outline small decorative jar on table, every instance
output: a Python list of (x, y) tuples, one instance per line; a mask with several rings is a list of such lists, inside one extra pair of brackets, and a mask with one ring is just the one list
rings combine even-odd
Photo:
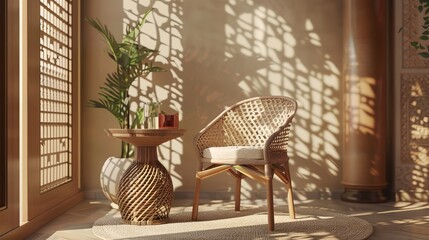
[(173, 188), (171, 177), (165, 167), (158, 161), (157, 150), (157, 146), (163, 143), (183, 135), (186, 129), (168, 128), (162, 129), (106, 129), (107, 134), (111, 136), (134, 145), (135, 147), (134, 160), (128, 169), (126, 170), (121, 179), (118, 191), (118, 203), (122, 218), (125, 222), (135, 225), (147, 225), (163, 223), (167, 221), (171, 207)]

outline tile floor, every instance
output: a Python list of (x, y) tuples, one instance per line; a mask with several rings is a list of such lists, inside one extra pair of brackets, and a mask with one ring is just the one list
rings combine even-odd
[[(373, 240), (392, 240), (429, 239), (429, 203), (421, 203), (391, 202), (379, 204), (367, 204), (349, 203), (338, 200), (310, 200), (306, 201), (295, 201), (296, 206), (307, 206), (318, 207), (361, 218), (371, 223), (374, 227), (374, 232), (370, 239)], [(100, 239), (92, 233), (92, 225), (94, 221), (103, 216), (110, 210), (110, 206), (107, 201), (85, 200), (64, 214), (55, 219), (27, 238), (30, 240), (85, 240)], [(191, 208), (192, 204), (192, 200), (175, 200), (173, 204), (172, 212)], [(218, 207), (223, 204), (232, 204), (232, 202), (210, 202), (201, 200), (201, 206), (209, 208), (214, 207)], [(248, 203), (261, 204), (257, 201), (251, 201), (242, 204), (250, 204)]]

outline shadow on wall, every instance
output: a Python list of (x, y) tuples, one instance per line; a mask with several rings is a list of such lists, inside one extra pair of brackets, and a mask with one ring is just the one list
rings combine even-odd
[[(167, 71), (150, 76), (151, 81), (141, 79), (135, 86), (133, 93), (136, 108), (139, 102), (146, 102), (152, 99), (163, 102), (163, 110), (180, 112), (180, 127), (188, 129), (184, 137), (162, 145), (159, 150), (161, 159), (171, 159), (171, 161), (162, 161), (171, 174), (176, 191), (193, 192), (196, 163), (192, 142), (196, 133), (223, 110), (224, 106), (230, 105), (245, 98), (263, 95), (283, 95), (295, 98), (298, 102), (299, 108), (293, 123), (292, 136), (290, 143), (290, 159), (293, 183), (298, 199), (306, 199), (309, 192), (315, 197), (329, 196), (342, 191), (341, 180), (341, 138), (342, 132), (340, 68), (342, 53), (342, 32), (341, 28), (342, 6), (341, 0), (320, 1), (314, 0), (296, 0), (292, 1), (272, 0), (260, 1), (250, 0), (246, 1), (224, 0), (149, 1), (123, 0), (126, 19), (134, 20), (149, 7), (155, 7), (153, 14), (149, 17), (141, 39), (147, 47), (159, 49), (160, 53), (155, 60), (164, 64)], [(202, 191), (232, 191), (233, 182), (227, 177), (214, 177), (204, 183)], [(258, 184), (246, 180), (241, 187), (245, 198), (252, 198), (252, 193), (265, 190)], [(275, 190), (284, 189), (275, 183)]]

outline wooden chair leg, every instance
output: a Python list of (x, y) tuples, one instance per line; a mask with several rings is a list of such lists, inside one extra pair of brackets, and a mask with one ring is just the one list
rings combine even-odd
[(238, 173), (238, 177), (235, 178), (236, 180), (235, 198), (235, 211), (240, 211), (241, 194), (241, 186), (242, 174), (240, 173)]
[(285, 170), (284, 169), (287, 180), (287, 195), (289, 214), (291, 219), (295, 219), (296, 218), (294, 205), (293, 196), (292, 182), (291, 179), (289, 166), (288, 164), (284, 164), (283, 166)]
[(296, 215), (295, 216), (295, 211), (293, 197), (293, 192), (292, 187), (290, 182), (288, 185), (288, 193), (287, 191), (288, 197), (287, 195), (288, 200), (288, 204), (289, 214), (291, 219), (295, 219)]
[(267, 199), (268, 217), (268, 226), (270, 231), (274, 231), (274, 215), (273, 196), (273, 189), (272, 178), (269, 178), (269, 180), (267, 180)]
[(197, 177), (196, 178), (195, 188), (193, 204), (192, 215), (192, 221), (193, 221), (197, 220), (198, 214), (199, 195), (200, 191), (201, 179)]
[(267, 202), (268, 216), (268, 223), (269, 231), (274, 231), (274, 213), (273, 194), (273, 184), (274, 170), (272, 166), (268, 164), (267, 164), (265, 165), (264, 166), (264, 173), (266, 181)]

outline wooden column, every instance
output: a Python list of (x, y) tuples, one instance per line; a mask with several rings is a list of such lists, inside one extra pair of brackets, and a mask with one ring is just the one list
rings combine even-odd
[(342, 197), (343, 201), (374, 203), (386, 201), (385, 193), (386, 183), (386, 155), (385, 151), (386, 145), (385, 133), (386, 119), (386, 110), (387, 42), (387, 0), (345, 0), (344, 5), (344, 66), (343, 71), (345, 100), (344, 107), (345, 129), (344, 141), (343, 178), (342, 184), (346, 187)]

